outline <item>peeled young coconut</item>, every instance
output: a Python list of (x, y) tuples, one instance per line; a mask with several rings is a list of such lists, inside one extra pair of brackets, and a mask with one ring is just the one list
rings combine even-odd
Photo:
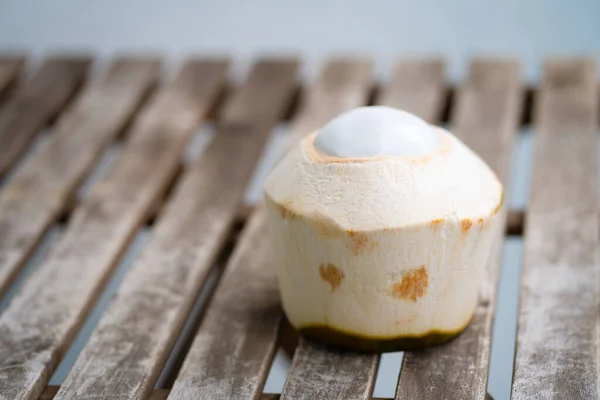
[(444, 342), (459, 334), (467, 327), (475, 312), (484, 267), (490, 255), (495, 216), (502, 205), (503, 189), (495, 175), (481, 159), (449, 132), (430, 125), (410, 113), (386, 107), (362, 107), (337, 117), (318, 131), (307, 136), (285, 156), (268, 178), (265, 188), (270, 230), (277, 258), (279, 282), (283, 308), (290, 323), (309, 337), (356, 350), (379, 351), (414, 349)]

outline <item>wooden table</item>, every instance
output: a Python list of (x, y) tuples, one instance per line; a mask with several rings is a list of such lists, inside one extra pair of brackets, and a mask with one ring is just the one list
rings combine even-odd
[[(268, 399), (370, 399), (380, 356), (339, 351), (301, 339), (296, 344), (282, 321), (276, 278), (266, 237), (265, 212), (261, 204), (250, 210), (241, 206), (245, 189), (274, 125), (283, 120), (290, 120), (290, 143), (342, 111), (365, 104), (383, 104), (406, 109), (433, 123), (448, 123), (454, 133), (485, 159), (507, 184), (513, 143), (520, 126), (532, 122), (536, 132), (530, 209), (526, 211), (501, 211), (509, 234), (525, 235), (525, 249), (512, 394), (514, 398), (600, 399), (600, 354), (598, 325), (599, 277), (596, 255), (598, 244), (597, 135), (599, 106), (595, 63), (588, 59), (554, 58), (545, 63), (540, 87), (526, 88), (521, 81), (517, 61), (491, 58), (473, 60), (465, 82), (452, 89), (446, 82), (443, 61), (432, 59), (399, 60), (391, 80), (376, 86), (372, 79), (372, 62), (366, 59), (331, 58), (316, 81), (304, 86), (298, 80), (298, 59), (258, 59), (244, 82), (238, 85), (227, 84), (228, 60), (197, 58), (186, 61), (176, 75), (157, 84), (160, 60), (132, 55), (117, 59), (96, 80), (86, 77), (92, 60), (82, 55), (47, 58), (28, 79), (19, 79), (24, 57), (0, 56), (0, 295), (6, 294), (49, 229), (59, 224), (65, 229), (0, 315), (0, 399)], [(473, 322), (463, 334), (448, 344), (423, 351), (405, 353), (395, 399), (480, 399), (486, 396), (492, 328), (503, 237), (497, 236)], [(61, 388), (47, 386), (48, 380), (90, 312), (131, 240), (142, 228), (151, 230), (150, 240), (127, 274)], [(209, 275), (222, 268), (222, 276), (210, 302), (185, 345), (181, 361), (172, 372), (172, 389), (152, 389)], [(295, 355), (282, 395), (261, 395), (274, 353), (282, 343)], [(194, 163), (182, 163), (182, 156), (197, 126), (210, 119), (217, 126), (215, 137)], [(114, 141), (123, 144), (109, 170), (82, 195), (80, 186)], [(49, 126), (43, 141), (35, 139)]]

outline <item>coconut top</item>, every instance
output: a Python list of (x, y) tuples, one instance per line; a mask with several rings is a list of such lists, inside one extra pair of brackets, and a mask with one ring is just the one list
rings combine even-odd
[(336, 118), (317, 132), (308, 135), (288, 153), (271, 173), (265, 184), (265, 193), (269, 201), (285, 206), (293, 213), (317, 218), (342, 229), (371, 230), (402, 227), (428, 223), (439, 219), (468, 220), (484, 219), (496, 212), (502, 200), (502, 186), (491, 169), (463, 143), (449, 132), (428, 124), (406, 112), (383, 107), (368, 107), (355, 110)]
[(325, 155), (341, 158), (365, 158), (387, 156), (420, 156), (431, 152), (439, 147), (439, 137), (431, 126), (418, 117), (405, 111), (383, 106), (358, 107), (335, 118), (319, 130), (314, 141), (315, 148)]

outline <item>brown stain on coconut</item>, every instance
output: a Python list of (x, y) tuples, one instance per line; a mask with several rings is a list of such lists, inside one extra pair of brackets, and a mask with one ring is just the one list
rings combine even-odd
[(477, 222), (481, 230), (483, 230), (484, 226), (484, 220), (483, 218), (479, 218), (478, 217)]
[(409, 300), (416, 302), (418, 298), (422, 297), (427, 293), (428, 283), (428, 274), (424, 265), (422, 265), (417, 269), (411, 270), (404, 274), (401, 281), (395, 283), (392, 288), (392, 292), (395, 297), (402, 300)]
[(462, 230), (466, 232), (467, 231), (471, 228), (472, 224), (472, 222), (470, 219), (466, 218), (462, 220), (461, 223)]
[(316, 216), (310, 219), (312, 225), (317, 232), (322, 236), (330, 237), (333, 236), (340, 235), (340, 230), (335, 224), (331, 223), (328, 219)]
[(493, 215), (498, 213), (501, 209), (503, 205), (504, 201), (504, 191), (502, 191), (500, 201), (493, 211), (492, 214)]
[(364, 251), (369, 251), (374, 249), (378, 244), (378, 242), (373, 242), (369, 241), (368, 237), (364, 233), (356, 232), (352, 230), (347, 230), (351, 242), (347, 243), (347, 248), (352, 251), (355, 256), (357, 256)]
[(435, 233), (436, 232), (437, 232), (442, 225), (444, 221), (444, 218), (440, 218), (436, 219), (433, 219), (431, 222), (431, 226)]
[(332, 292), (338, 287), (340, 286), (344, 277), (343, 271), (342, 271), (331, 263), (326, 264), (328, 265), (320, 264), (319, 267), (319, 274), (322, 280), (328, 283), (331, 287)]
[[(281, 216), (293, 220), (301, 220), (311, 226), (309, 227), (315, 230), (317, 234), (323, 237), (339, 237), (344, 235), (345, 230), (334, 221), (326, 216), (319, 213), (306, 214), (302, 215), (299, 210), (291, 210), (290, 207), (282, 206), (278, 204), (279, 207), (283, 207), (286, 213)], [(283, 212), (281, 208), (279, 212)]]

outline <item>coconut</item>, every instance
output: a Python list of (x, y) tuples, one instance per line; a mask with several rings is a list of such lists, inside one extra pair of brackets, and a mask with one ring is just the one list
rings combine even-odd
[(271, 173), (264, 186), (270, 234), (274, 246), (283, 309), (292, 326), (311, 337), (355, 350), (380, 351), (414, 349), (447, 341), (464, 330), (474, 315), (485, 265), (490, 255), (496, 215), (502, 205), (503, 189), (492, 170), (475, 154), (452, 134), (438, 127), (432, 126), (412, 114), (387, 107), (361, 107), (337, 117), (321, 129), (306, 136), (286, 155)]

